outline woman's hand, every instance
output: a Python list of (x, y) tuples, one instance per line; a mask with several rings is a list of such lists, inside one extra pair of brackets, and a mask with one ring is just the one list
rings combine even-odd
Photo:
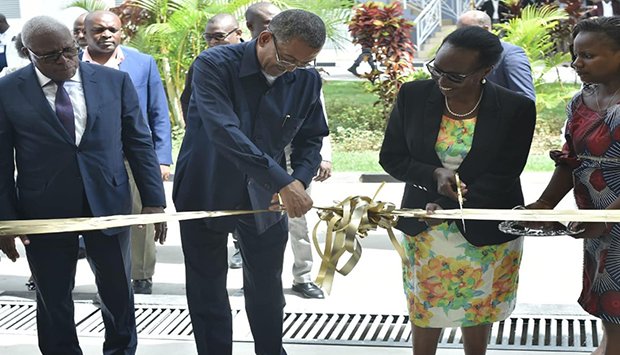
[[(530, 229), (547, 230), (554, 230), (557, 226), (557, 222), (532, 221), (520, 221), (519, 224), (525, 227)], [(525, 209), (552, 209), (555, 208), (548, 203), (540, 199), (530, 204), (525, 206)]]
[[(444, 222), (444, 220), (442, 219), (428, 218), (422, 218), (419, 220), (424, 222), (429, 226), (435, 226), (440, 224)], [(437, 210), (442, 210), (441, 206), (435, 203), (427, 203), (425, 208), (427, 213), (428, 214), (432, 214)]]
[[(437, 184), (437, 192), (442, 195), (447, 197), (455, 201), (458, 201), (458, 196), (457, 192), (456, 185), (455, 171), (449, 169), (443, 168), (436, 168), (433, 174), (433, 177)], [(464, 197), (467, 192), (467, 187), (465, 183), (461, 181), (461, 190)]]
[(599, 238), (607, 233), (607, 224), (603, 222), (593, 223), (595, 222), (570, 222), (567, 227), (569, 231), (575, 231), (584, 230), (580, 233), (572, 235), (573, 238)]

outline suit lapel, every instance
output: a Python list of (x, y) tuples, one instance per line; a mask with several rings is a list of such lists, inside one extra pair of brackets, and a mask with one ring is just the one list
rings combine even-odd
[(68, 142), (74, 144), (71, 139), (71, 138), (62, 125), (55, 112), (51, 107), (44, 94), (36, 75), (33, 64), (31, 64), (29, 70), (24, 70), (20, 76), (21, 81), (18, 85), (19, 90), (24, 97), (40, 115), (52, 128)]
[(97, 99), (97, 73), (90, 67), (81, 62), (80, 65), (81, 77), (87, 110), (86, 128), (83, 137), (87, 137), (87, 136), (94, 125), (99, 109), (99, 104), (100, 100)]
[(438, 135), (443, 112), (443, 96), (435, 84), (433, 85), (425, 106), (423, 118), (424, 125), (423, 130), (423, 139), (424, 143), (423, 147), (428, 151), (424, 152), (426, 156), (432, 156), (437, 159), (434, 159), (437, 164), (441, 164), (439, 159), (435, 151), (435, 146)]

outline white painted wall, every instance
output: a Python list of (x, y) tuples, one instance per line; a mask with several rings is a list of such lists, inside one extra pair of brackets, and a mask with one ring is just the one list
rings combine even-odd
[[(20, 4), (21, 18), (17, 19), (8, 19), (9, 25), (19, 28), (29, 19), (36, 16), (45, 15), (53, 17), (64, 23), (67, 27), (72, 28), (73, 22), (85, 10), (77, 8), (64, 8), (73, 1), (71, 0), (19, 0)], [(115, 6), (115, 0), (101, 0), (111, 7)]]

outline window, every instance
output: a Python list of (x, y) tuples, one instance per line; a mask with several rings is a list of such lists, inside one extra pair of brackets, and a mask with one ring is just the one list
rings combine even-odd
[(18, 0), (3, 0), (1, 1), (0, 2), (0, 13), (4, 15), (7, 19), (15, 18), (19, 18), (21, 17), (20, 6), (20, 1)]

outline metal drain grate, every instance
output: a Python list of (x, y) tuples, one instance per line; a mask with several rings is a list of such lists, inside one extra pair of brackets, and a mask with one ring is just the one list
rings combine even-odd
[[(286, 312), (283, 325), (285, 343), (307, 343), (333, 345), (355, 345), (389, 347), (411, 347), (411, 327), (408, 315), (380, 314), (333, 313)], [(597, 347), (602, 333), (601, 323), (598, 319), (588, 316), (553, 316), (525, 315), (511, 318), (493, 325), (491, 337), (489, 341), (489, 349), (508, 350), (579, 351), (587, 352)], [(193, 332), (187, 306), (168, 306), (154, 305), (136, 307), (136, 321), (138, 333), (142, 338), (193, 340)], [(25, 334), (36, 334), (36, 306), (34, 302), (4, 302), (0, 303), (0, 333)], [(90, 304), (76, 303), (76, 322), (78, 333), (83, 336), (103, 336), (104, 328), (99, 309)], [(233, 320), (233, 333), (235, 341), (251, 341), (252, 339), (244, 310), (232, 310)], [(459, 328), (447, 328), (441, 334), (439, 347), (446, 348), (462, 347), (462, 338)]]

